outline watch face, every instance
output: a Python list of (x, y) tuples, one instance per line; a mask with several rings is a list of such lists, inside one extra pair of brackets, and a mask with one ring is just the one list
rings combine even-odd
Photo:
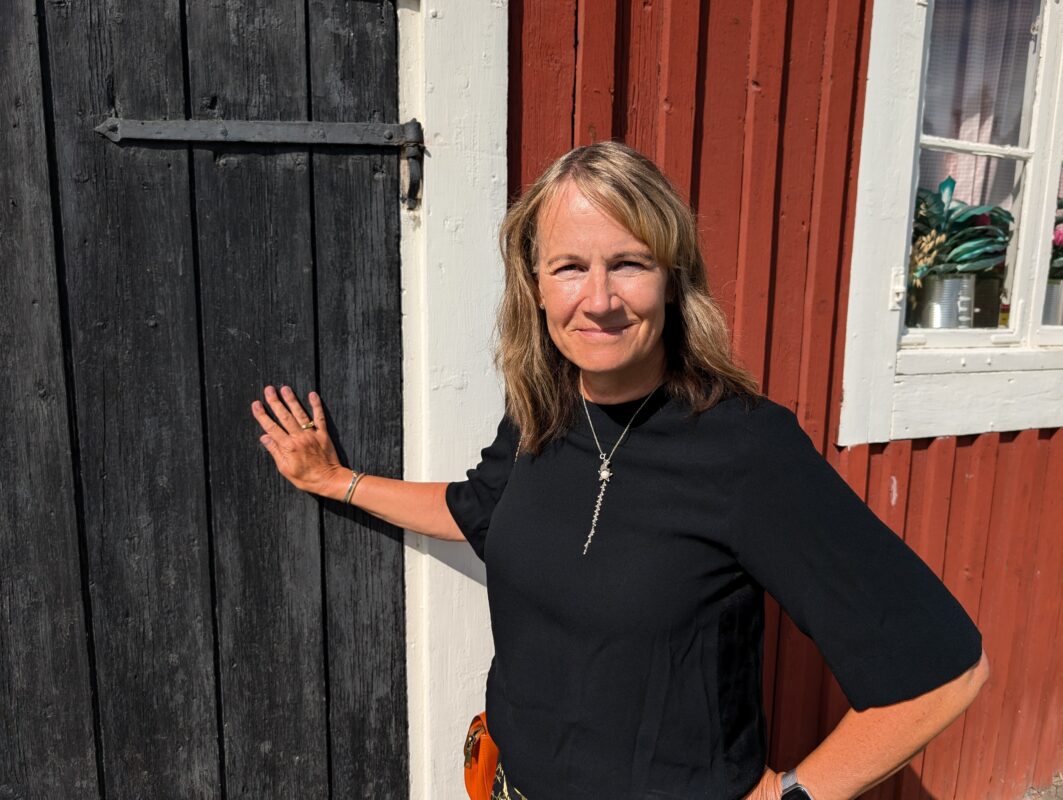
[(799, 785), (791, 787), (782, 793), (782, 800), (812, 800), (811, 797), (804, 788)]

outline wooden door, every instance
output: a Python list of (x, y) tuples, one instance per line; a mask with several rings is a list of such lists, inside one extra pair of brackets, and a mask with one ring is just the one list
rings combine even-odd
[(397, 122), (397, 47), (395, 2), (328, 0), (67, 0), (6, 4), (0, 34), (0, 192), (0, 286), (6, 311), (0, 318), (1, 404), (15, 444), (0, 466), (4, 506), (0, 516), (0, 797), (404, 797), (408, 774), (402, 533), (356, 511), (297, 492), (279, 477), (261, 444), (249, 406), (268, 382), (323, 394), (334, 439), (345, 462), (377, 474), (402, 475), (402, 415), (399, 256), (399, 152), (396, 148), (110, 141), (93, 131), (104, 119), (287, 120)]

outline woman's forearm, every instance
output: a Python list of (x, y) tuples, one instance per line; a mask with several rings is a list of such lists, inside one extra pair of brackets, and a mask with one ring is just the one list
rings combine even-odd
[(939, 733), (960, 715), (973, 700), (988, 676), (988, 662), (983, 651), (980, 661), (972, 668), (947, 684), (913, 699), (888, 706), (871, 708), (859, 712), (850, 710), (826, 739), (797, 766), (797, 777), (816, 800), (846, 800), (857, 796), (903, 767)]
[[(366, 475), (358, 481), (350, 502), (388, 523), (432, 537), (447, 540), (463, 540), (464, 536), (453, 519), (445, 500), (446, 482), (413, 482)], [(343, 501), (353, 473), (349, 468), (337, 468), (317, 493), (328, 498)]]

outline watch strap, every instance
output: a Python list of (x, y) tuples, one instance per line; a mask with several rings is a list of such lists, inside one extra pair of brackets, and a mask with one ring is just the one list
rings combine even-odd
[[(788, 792), (795, 798), (808, 798), (808, 800), (814, 800), (811, 794), (806, 787), (802, 786), (798, 780), (796, 770), (790, 770), (782, 774), (781, 781), (782, 799), (786, 800)], [(789, 790), (797, 790), (791, 792)]]

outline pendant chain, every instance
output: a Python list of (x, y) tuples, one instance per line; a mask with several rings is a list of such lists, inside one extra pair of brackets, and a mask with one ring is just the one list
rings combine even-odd
[(586, 400), (581, 390), (580, 395), (583, 405), (599, 455), (601, 462), (598, 473), (600, 484), (591, 523), (590, 531), (583, 548), (583, 555), (586, 555), (595, 532), (606, 488), (612, 475), (611, 462), (613, 455), (624, 439), (634, 421), (660, 385), (658, 385), (644, 400), (631, 418), (608, 454), (604, 452), (596, 433), (589, 411)]

